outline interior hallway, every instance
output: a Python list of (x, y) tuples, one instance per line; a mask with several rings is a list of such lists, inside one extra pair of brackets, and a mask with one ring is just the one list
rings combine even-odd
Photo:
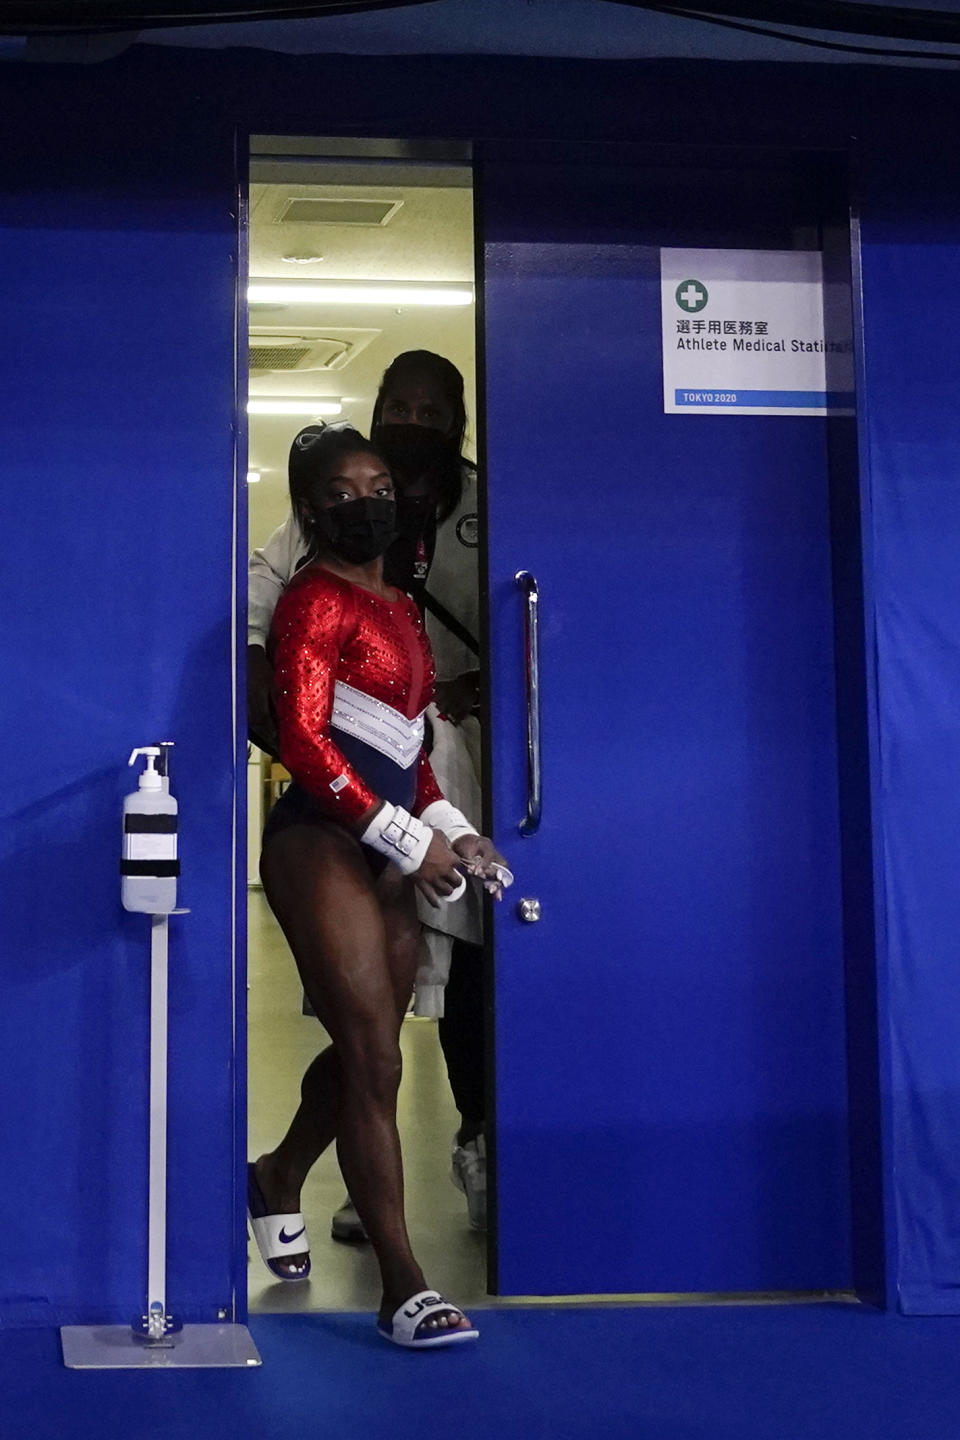
[[(399, 1115), (405, 1167), (408, 1222), (414, 1249), (429, 1282), (465, 1308), (486, 1299), (486, 1238), (469, 1228), (464, 1198), (450, 1181), (450, 1146), (458, 1124), (434, 1021), (408, 1018), (402, 1029), (404, 1075), (400, 1094)], [(301, 1014), (302, 994), (292, 957), (260, 889), (248, 890), (249, 956), (249, 1157), (254, 1158), (277, 1143), (297, 1105), (301, 1074), (323, 1043), (324, 1033), (316, 1020)], [(330, 1239), (330, 1219), (346, 1194), (332, 1147), (313, 1170), (301, 1197), (314, 1261), (309, 1281), (293, 1284), (274, 1281), (250, 1240), (249, 1301), (251, 1312), (323, 1311), (376, 1311), (380, 1302), (378, 1269), (369, 1245), (348, 1246)]]

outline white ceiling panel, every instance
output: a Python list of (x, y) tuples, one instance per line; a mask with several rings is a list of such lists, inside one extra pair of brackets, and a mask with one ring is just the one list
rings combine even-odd
[[(456, 282), (471, 288), (474, 279), (472, 191), (459, 182), (449, 187), (394, 185), (390, 166), (376, 166), (364, 185), (256, 184), (251, 187), (250, 280), (411, 282), (420, 285)], [(250, 341), (261, 349), (275, 337), (288, 337), (293, 350), (315, 344), (314, 358), (334, 354), (333, 364), (316, 368), (255, 369), (250, 376), (250, 397), (340, 401), (343, 415), (368, 434), (373, 404), (385, 368), (399, 352), (423, 347), (449, 357), (465, 376), (469, 423), (475, 412), (475, 307), (435, 308), (406, 305), (297, 304), (290, 303), (250, 306)], [(288, 512), (286, 464), (292, 438), (311, 416), (249, 416), (250, 466), (262, 479), (249, 487), (251, 545), (261, 545)], [(327, 220), (289, 223), (281, 219), (291, 200), (349, 201), (370, 198), (378, 200), (387, 223), (360, 225)], [(320, 342), (339, 340), (349, 347), (345, 356)], [(473, 454), (473, 426), (469, 426), (468, 447)]]

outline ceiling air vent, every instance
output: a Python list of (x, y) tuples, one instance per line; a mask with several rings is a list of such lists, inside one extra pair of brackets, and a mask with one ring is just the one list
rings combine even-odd
[(271, 336), (252, 334), (249, 343), (249, 367), (251, 372), (314, 371), (339, 369), (348, 361), (352, 346), (344, 340), (329, 338), (312, 338), (291, 335)]
[(368, 226), (376, 227), (386, 225), (403, 205), (402, 200), (364, 198), (348, 199), (302, 197), (289, 199), (277, 217), (279, 223), (299, 223)]
[(299, 346), (292, 345), (286, 346), (251, 345), (249, 351), (249, 365), (251, 370), (268, 371), (292, 370), (297, 368), (310, 352), (309, 345)]

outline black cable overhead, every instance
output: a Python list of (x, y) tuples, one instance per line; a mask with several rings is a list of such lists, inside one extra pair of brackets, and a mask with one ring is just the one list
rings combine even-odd
[[(778, 29), (775, 25), (750, 23), (746, 20), (733, 18), (742, 10), (753, 11), (762, 8), (765, 20), (770, 18), (770, 11), (812, 9), (812, 5), (724, 6), (708, 10), (692, 9), (650, 0), (608, 0), (613, 3), (640, 10), (649, 11), (811, 48), (875, 57), (956, 63), (960, 58), (960, 52), (934, 49), (909, 49), (826, 40), (821, 37)], [(810, 28), (846, 33), (881, 34), (873, 29), (848, 28), (847, 20), (830, 19), (825, 13)], [(948, 17), (953, 33), (936, 41), (929, 40), (926, 36), (910, 36), (928, 45), (941, 44), (960, 46), (960, 16), (954, 12)], [(860, 9), (883, 12), (888, 7), (848, 5), (823, 6), (824, 10), (849, 12)], [(932, 14), (927, 12), (899, 10), (900, 14)], [(786, 18), (776, 16), (780, 24), (791, 24)], [(945, 19), (944, 12), (937, 12), (939, 20)]]
[(356, 14), (371, 11), (406, 8), (422, 4), (428, 0), (300, 0), (208, 0), (192, 4), (187, 0), (84, 0), (0, 0), (0, 35), (21, 36), (84, 35), (173, 27), (315, 18)]
[(724, 0), (702, 6), (649, 3), (645, 0), (614, 0), (614, 2), (640, 9), (681, 13), (700, 20), (721, 17), (735, 20), (761, 22), (766, 26), (780, 26), (874, 36), (881, 39), (897, 39), (933, 43), (960, 43), (960, 6), (947, 10), (916, 9), (904, 6), (861, 3), (856, 0), (738, 0), (734, 3)]
[[(889, 40), (912, 41), (931, 46), (960, 46), (960, 9), (938, 10), (840, 0), (716, 0), (708, 6), (679, 5), (648, 0), (606, 0), (622, 6), (740, 31), (803, 46), (890, 58), (954, 61), (960, 57), (948, 50), (921, 50), (829, 40), (800, 31), (809, 30)], [(0, 35), (34, 36), (71, 35), (230, 23), (316, 18), (418, 6), (431, 0), (202, 0), (202, 4), (181, 0), (0, 0)]]

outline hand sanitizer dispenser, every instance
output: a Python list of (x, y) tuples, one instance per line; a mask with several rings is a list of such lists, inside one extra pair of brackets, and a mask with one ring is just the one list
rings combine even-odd
[[(183, 1324), (168, 1307), (166, 1267), (167, 1247), (167, 1187), (169, 915), (189, 913), (176, 908), (177, 875), (177, 803), (169, 793), (168, 759), (172, 741), (133, 750), (128, 764), (143, 756), (145, 763), (137, 790), (125, 799), (123, 809), (122, 903), (126, 910), (150, 915), (149, 931), (150, 969), (149, 1123), (149, 1164), (147, 1190), (146, 1291), (130, 1327), (118, 1325), (63, 1326), (60, 1333), (65, 1366), (74, 1369), (245, 1367), (261, 1363), (246, 1327), (232, 1322)], [(225, 1306), (218, 1317), (225, 1322), (229, 1307)]]
[(121, 865), (123, 906), (127, 911), (166, 916), (176, 910), (179, 867), (177, 855), (177, 802), (171, 795), (156, 767), (161, 751), (157, 745), (134, 749), (127, 764), (133, 765), (139, 755), (145, 757), (145, 766), (139, 777), (138, 789), (125, 798), (123, 809), (123, 845)]

